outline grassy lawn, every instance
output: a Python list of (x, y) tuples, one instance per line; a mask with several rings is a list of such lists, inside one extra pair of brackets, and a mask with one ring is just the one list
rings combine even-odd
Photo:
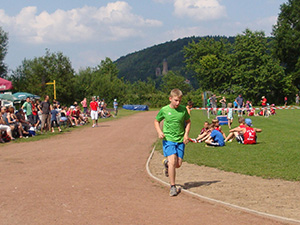
[[(262, 117), (251, 117), (254, 127), (260, 128), (264, 131), (258, 134), (258, 144), (254, 145), (246, 145), (238, 144), (235, 140), (231, 143), (226, 143), (226, 147), (205, 147), (205, 143), (190, 143), (186, 146), (185, 157), (184, 161), (195, 164), (218, 168), (222, 170), (266, 178), (277, 178), (294, 181), (300, 181), (300, 110), (297, 109), (293, 110), (276, 110), (277, 115), (268, 118)], [(208, 120), (205, 114), (200, 110), (193, 110), (191, 113), (192, 126), (190, 136), (195, 138), (203, 126), (204, 121), (211, 121), (212, 117)], [(237, 115), (234, 113), (234, 122), (232, 127), (238, 126)], [(227, 125), (223, 125), (222, 128), (227, 136), (229, 130)], [(161, 143), (156, 148), (161, 149)]]
[[(41, 135), (38, 131), (38, 133), (36, 136), (32, 137), (19, 139), (15, 139), (15, 140), (10, 142), (14, 143), (18, 143), (25, 142), (36, 141), (44, 139), (53, 137), (57, 135), (60, 135), (64, 133), (71, 132), (78, 129), (82, 129), (87, 127), (91, 127), (92, 125), (91, 121), (90, 119), (90, 123), (86, 125), (74, 127), (65, 127), (67, 128), (62, 127), (62, 132), (58, 132), (57, 128), (55, 128), (55, 132), (54, 133), (48, 132)], [(117, 117), (112, 117), (104, 119), (100, 119), (99, 118), (98, 123), (102, 123), (102, 122), (114, 120), (122, 118), (140, 112), (138, 111), (134, 111), (130, 110), (120, 109)], [(5, 144), (0, 145), (0, 146), (4, 146)]]

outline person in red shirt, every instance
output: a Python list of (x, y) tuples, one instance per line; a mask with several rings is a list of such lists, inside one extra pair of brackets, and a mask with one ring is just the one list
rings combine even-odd
[(91, 111), (90, 116), (91, 114), (91, 119), (93, 120), (93, 124), (92, 127), (98, 126), (98, 107), (99, 107), (98, 103), (95, 99), (95, 97), (92, 97), (92, 101), (90, 103), (90, 107)]
[(286, 108), (288, 100), (287, 96), (286, 95), (284, 98), (284, 105)]
[(234, 129), (234, 130), (243, 134), (243, 140), (239, 143), (246, 144), (256, 144), (257, 142), (257, 138), (256, 133), (261, 132), (262, 132), (262, 129), (256, 128), (252, 128), (252, 120), (248, 118), (246, 118), (245, 121), (245, 126), (244, 128), (240, 128), (240, 127)]
[(267, 100), (265, 96), (262, 96), (262, 101), (261, 99), (262, 107), (266, 107), (267, 103)]

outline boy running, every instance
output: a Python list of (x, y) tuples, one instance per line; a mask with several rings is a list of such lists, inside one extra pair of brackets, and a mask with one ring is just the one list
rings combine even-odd
[[(169, 98), (170, 104), (162, 108), (157, 115), (155, 119), (154, 124), (156, 130), (159, 138), (163, 139), (163, 148), (164, 156), (168, 158), (163, 160), (163, 163), (165, 167), (165, 175), (169, 177), (171, 187), (170, 188), (170, 196), (176, 196), (179, 192), (175, 185), (175, 179), (176, 173), (175, 169), (181, 167), (183, 158), (185, 146), (189, 141), (189, 137), (188, 137), (191, 125), (190, 117), (185, 106), (180, 105), (183, 93), (178, 89), (173, 89), (170, 94)], [(160, 127), (160, 122), (164, 120), (163, 129), (162, 131)]]

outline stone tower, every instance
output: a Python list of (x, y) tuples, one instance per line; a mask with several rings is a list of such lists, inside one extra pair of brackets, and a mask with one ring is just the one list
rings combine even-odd
[(166, 59), (164, 59), (163, 62), (163, 69), (162, 74), (164, 75), (168, 73), (168, 64)]

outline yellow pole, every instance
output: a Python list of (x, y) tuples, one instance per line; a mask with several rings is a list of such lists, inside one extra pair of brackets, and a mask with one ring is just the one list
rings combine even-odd
[(53, 81), (54, 85), (54, 100), (56, 100), (56, 84), (55, 80)]
[(48, 85), (53, 85), (54, 87), (54, 100), (56, 100), (56, 83), (54, 79), (53, 82), (49, 82), (45, 84)]

